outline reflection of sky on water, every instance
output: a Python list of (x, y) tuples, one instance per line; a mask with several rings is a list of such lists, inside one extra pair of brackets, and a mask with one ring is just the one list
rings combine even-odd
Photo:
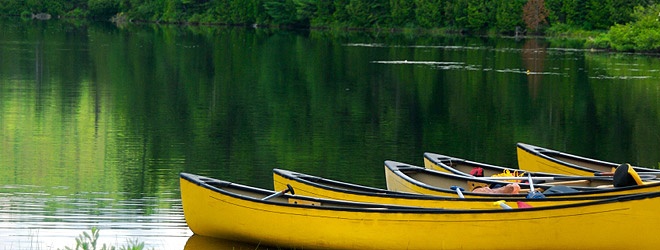
[(100, 229), (99, 233), (98, 248), (104, 244), (111, 246), (125, 246), (130, 241), (144, 242), (146, 249), (182, 249), (188, 237), (192, 234), (185, 224), (180, 203), (176, 193), (162, 194), (166, 197), (142, 197), (130, 199), (117, 199), (123, 195), (102, 192), (59, 195), (57, 189), (66, 189), (65, 187), (47, 188), (31, 185), (19, 186), (0, 186), (0, 249), (63, 249), (67, 247), (75, 248), (76, 242), (75, 238), (84, 232), (91, 233), (91, 228), (96, 227)]
[[(484, 46), (448, 46), (440, 45), (436, 46), (422, 45), (388, 45), (380, 43), (349, 43), (344, 46), (353, 47), (403, 48), (409, 48), (434, 49), (455, 51), (466, 50), (483, 50), (517, 54), (528, 59), (534, 59), (536, 54), (555, 55), (562, 56), (561, 60), (567, 60), (566, 56), (573, 57), (575, 61), (585, 53), (592, 53), (597, 56), (603, 55), (608, 56), (606, 52), (601, 50), (587, 49), (563, 48), (536, 48), (532, 49), (518, 48), (496, 48)], [(396, 60), (384, 60), (370, 61), (375, 64), (400, 65), (406, 65), (427, 66), (432, 69), (442, 70), (489, 71), (500, 73), (507, 73), (533, 75), (556, 75), (566, 77), (571, 76), (570, 68), (561, 69), (557, 67), (552, 67), (543, 71), (527, 69), (509, 68), (499, 68), (485, 67), (482, 65), (468, 64), (464, 62), (446, 61), (420, 61), (404, 59)], [(589, 69), (588, 78), (597, 79), (634, 80), (647, 79), (659, 79), (658, 73), (660, 69), (651, 69), (643, 68), (644, 64), (637, 63), (617, 62), (613, 62), (605, 67), (596, 67)], [(628, 59), (634, 59), (641, 55), (636, 54), (616, 53)], [(578, 71), (586, 72), (585, 68), (577, 68)], [(554, 60), (551, 58), (546, 58), (546, 60)]]
[(372, 61), (371, 63), (377, 64), (408, 65), (420, 65), (429, 66), (430, 68), (442, 70), (456, 70), (479, 71), (492, 71), (500, 73), (513, 73), (517, 74), (538, 75), (567, 75), (567, 73), (555, 72), (538, 72), (530, 71), (523, 69), (502, 69), (484, 68), (480, 65), (469, 65), (462, 62), (454, 62), (432, 61), (420, 61), (398, 60), (392, 61)]
[(345, 45), (345, 46), (350, 47), (389, 47), (384, 44), (376, 43), (350, 43)]
[(617, 76), (601, 75), (597, 75), (595, 76), (591, 76), (588, 78), (595, 79), (614, 79), (625, 80), (644, 79), (649, 79), (653, 77), (649, 76)]
[(486, 46), (471, 46), (449, 45), (388, 45), (380, 43), (348, 43), (343, 46), (350, 47), (366, 47), (389, 48), (414, 48), (431, 49), (454, 50), (487, 50), (501, 52), (520, 52), (524, 50), (530, 52), (542, 52), (547, 53), (568, 54), (572, 54), (578, 52), (596, 52), (591, 49), (560, 48), (546, 48), (534, 49), (512, 48), (498, 48)]
[(416, 61), (400, 60), (398, 61), (372, 61), (372, 63), (381, 64), (410, 64), (431, 65), (461, 65), (465, 63), (460, 62), (447, 62), (427, 61)]

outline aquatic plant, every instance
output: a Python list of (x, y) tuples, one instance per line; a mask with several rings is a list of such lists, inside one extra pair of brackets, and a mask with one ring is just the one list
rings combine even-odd
[(104, 244), (99, 248), (97, 248), (97, 243), (99, 236), (99, 229), (95, 227), (91, 227), (91, 234), (85, 231), (76, 238), (76, 248), (65, 247), (66, 250), (128, 250), (140, 250), (144, 249), (144, 242), (138, 242), (138, 240), (128, 240), (128, 244), (118, 247), (112, 246), (108, 246)]

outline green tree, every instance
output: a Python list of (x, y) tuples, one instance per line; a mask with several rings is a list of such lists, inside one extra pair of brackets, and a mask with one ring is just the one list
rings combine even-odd
[(89, 0), (87, 3), (90, 16), (95, 19), (106, 20), (113, 16), (117, 14), (119, 10), (119, 2), (112, 0)]
[(20, 15), (22, 11), (26, 9), (25, 2), (26, 1), (5, 0), (0, 0), (0, 13), (4, 13), (4, 15), (11, 15), (16, 16)]
[(610, 21), (609, 17), (611, 13), (609, 11), (611, 10), (610, 5), (612, 4), (612, 0), (588, 0), (586, 3), (586, 10), (585, 23), (583, 26), (588, 29), (605, 29), (609, 28), (612, 24)]
[[(135, 20), (177, 22), (239, 24), (274, 24), (292, 26), (320, 26), (335, 25), (343, 27), (406, 27), (419, 26), (424, 28), (447, 27), (476, 31), (491, 30), (502, 32), (508, 32), (525, 23), (522, 7), (527, 0), (333, 0), (0, 0), (0, 12), (6, 15), (15, 15), (45, 12), (54, 15), (106, 19), (118, 13)], [(565, 28), (606, 29), (615, 24), (624, 24), (634, 21), (633, 10), (635, 6), (648, 6), (657, 0), (544, 0), (544, 5), (548, 16), (538, 24), (548, 23), (553, 26)]]
[(489, 17), (490, 13), (489, 6), (487, 0), (468, 0), (467, 11), (467, 28), (474, 30), (481, 30), (486, 29), (488, 24), (491, 20)]
[(236, 24), (251, 24), (256, 22), (256, 17), (255, 13), (257, 8), (256, 4), (254, 0), (248, 1), (234, 0), (230, 0), (229, 6), (230, 14), (229, 12), (231, 23)]
[[(315, 26), (323, 26), (331, 24), (333, 21), (333, 15), (335, 10), (334, 1), (320, 0), (315, 0), (316, 11), (314, 15), (312, 16), (310, 21), (310, 25)], [(310, 1), (315, 1), (313, 0), (307, 0)]]
[(573, 26), (581, 26), (584, 24), (585, 8), (585, 0), (564, 0), (562, 6), (561, 10), (565, 16), (565, 20), (566, 24)]
[(48, 13), (55, 16), (64, 14), (66, 12), (64, 6), (64, 1), (58, 1), (38, 0), (25, 0), (25, 6), (27, 10), (33, 13)]
[(468, 0), (455, 0), (453, 1), (448, 1), (445, 6), (446, 20), (449, 20), (447, 25), (459, 28), (463, 28), (467, 27), (468, 23)]
[(640, 6), (650, 6), (653, 1), (646, 0), (607, 0), (611, 3), (608, 4), (609, 9), (608, 12), (609, 22), (611, 25), (616, 24), (623, 24), (634, 21), (633, 14), (635, 7)]
[(167, 22), (177, 22), (182, 20), (182, 16), (181, 9), (182, 4), (181, 0), (167, 0), (165, 3), (165, 8), (160, 18), (160, 20)]
[(127, 15), (131, 18), (138, 20), (159, 21), (162, 16), (164, 12), (164, 6), (163, 2), (159, 1), (149, 0), (131, 0), (123, 6), (130, 6), (131, 8), (127, 10)]
[(415, 16), (417, 24), (423, 27), (427, 28), (440, 27), (446, 25), (443, 13), (444, 0), (415, 0), (414, 2), (416, 7), (415, 10)]
[(566, 21), (566, 14), (563, 10), (563, 1), (565, 0), (546, 0), (545, 3), (546, 8), (548, 11), (548, 20), (550, 24), (561, 23), (565, 23)]
[(390, 0), (389, 6), (391, 15), (391, 25), (398, 26), (405, 26), (413, 24), (415, 21), (415, 2), (408, 0)]
[(299, 25), (309, 26), (310, 20), (316, 17), (318, 12), (318, 0), (294, 0), (296, 8), (296, 18), (298, 21)]
[(225, 24), (231, 23), (231, 12), (229, 1), (212, 0), (209, 10), (207, 10), (205, 18), (207, 22), (211, 22)]
[(509, 32), (513, 31), (518, 27), (523, 25), (522, 18), (522, 12), (524, 0), (511, 0), (507, 1), (497, 1), (495, 20), (495, 28), (500, 32)]
[(377, 26), (387, 23), (387, 15), (389, 7), (386, 0), (370, 0), (366, 1), (362, 0), (350, 0), (348, 5), (345, 6), (347, 13), (350, 17), (350, 22), (353, 26), (358, 27), (368, 27)]
[(317, 12), (317, 2), (314, 0), (271, 0), (264, 2), (264, 9), (269, 16), (273, 23), (280, 25), (295, 26), (301, 26), (308, 27), (312, 18), (316, 16)]
[(264, 2), (264, 8), (266, 12), (270, 17), (273, 23), (280, 25), (293, 25), (297, 24), (298, 20), (296, 17), (296, 6), (293, 0), (272, 0)]
[(351, 18), (348, 11), (346, 7), (349, 3), (350, 0), (334, 0), (334, 6), (335, 12), (333, 13), (334, 21), (337, 24), (347, 24)]
[(607, 35), (609, 38), (610, 44), (613, 49), (621, 51), (660, 51), (660, 5), (651, 5), (653, 6), (646, 7), (638, 6), (633, 13), (634, 22), (625, 25), (617, 24), (610, 29)]

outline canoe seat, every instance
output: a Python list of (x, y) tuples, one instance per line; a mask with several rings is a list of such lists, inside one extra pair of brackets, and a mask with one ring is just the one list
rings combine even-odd
[(472, 191), (477, 188), (489, 187), (490, 186), (486, 183), (474, 181), (467, 181), (468, 186), (470, 191)]
[(615, 171), (614, 170), (613, 183), (614, 187), (622, 187), (640, 185), (645, 185), (638, 173), (627, 163), (623, 163), (617, 167)]

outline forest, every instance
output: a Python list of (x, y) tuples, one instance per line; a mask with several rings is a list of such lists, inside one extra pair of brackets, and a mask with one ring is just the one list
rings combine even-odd
[(271, 26), (300, 28), (401, 29), (418, 29), (467, 34), (543, 35), (548, 34), (564, 34), (571, 31), (599, 31), (598, 35), (585, 38), (586, 46), (626, 51), (656, 51), (660, 49), (660, 9), (654, 0), (437, 0), (0, 0), (0, 14), (5, 15), (30, 17), (37, 13), (46, 13), (56, 17), (141, 22), (174, 23), (179, 24)]

